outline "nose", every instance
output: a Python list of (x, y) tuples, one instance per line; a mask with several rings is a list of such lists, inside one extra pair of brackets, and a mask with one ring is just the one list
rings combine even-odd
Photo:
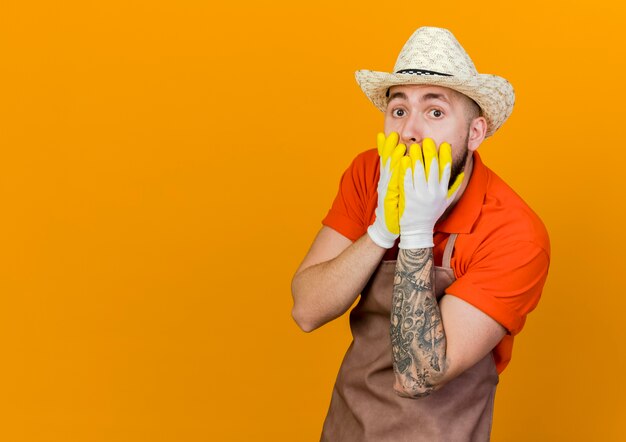
[(400, 137), (400, 142), (404, 144), (408, 147), (414, 143), (421, 143), (423, 136), (424, 124), (419, 113), (412, 113), (408, 118), (404, 119), (403, 123), (404, 123), (399, 133)]

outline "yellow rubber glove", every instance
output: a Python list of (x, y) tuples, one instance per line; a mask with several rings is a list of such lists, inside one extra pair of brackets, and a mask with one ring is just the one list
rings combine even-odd
[(435, 224), (453, 200), (464, 177), (464, 173), (459, 174), (453, 185), (448, 189), (452, 164), (451, 146), (445, 142), (440, 145), (438, 153), (434, 141), (429, 138), (424, 138), (421, 148), (418, 144), (411, 145), (409, 155), (401, 158), (400, 173), (402, 179), (399, 180), (400, 192), (399, 213), (400, 217), (400, 242), (399, 247), (403, 249), (412, 249), (433, 247), (433, 232)]
[(367, 231), (372, 241), (381, 247), (388, 248), (392, 247), (400, 233), (399, 216), (399, 208), (400, 192), (399, 185), (400, 161), (406, 151), (406, 145), (398, 144), (398, 134), (393, 131), (387, 138), (383, 133), (379, 133), (377, 139), (380, 169), (380, 173), (377, 190), (378, 194), (378, 202), (375, 212), (376, 218), (373, 224), (369, 226)]

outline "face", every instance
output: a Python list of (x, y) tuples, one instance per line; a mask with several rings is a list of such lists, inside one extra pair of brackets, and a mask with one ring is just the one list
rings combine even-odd
[(387, 136), (392, 132), (397, 132), (399, 136), (399, 141), (408, 147), (414, 143), (421, 144), (424, 138), (432, 138), (438, 147), (442, 142), (447, 142), (451, 145), (453, 161), (450, 185), (454, 182), (457, 176), (464, 168), (468, 152), (476, 149), (483, 140), (486, 129), (486, 120), (480, 116), (468, 122), (468, 108), (470, 99), (455, 91), (444, 87), (425, 85), (403, 85), (390, 87), (388, 105), (385, 114), (385, 132)]

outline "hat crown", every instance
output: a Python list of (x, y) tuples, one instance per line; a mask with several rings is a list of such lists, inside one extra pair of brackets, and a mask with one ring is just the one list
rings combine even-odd
[(477, 76), (477, 71), (470, 57), (451, 32), (447, 29), (432, 27), (419, 27), (405, 44), (400, 53), (394, 67), (394, 72), (410, 69), (418, 69), (460, 77)]
[(356, 79), (366, 95), (380, 111), (386, 112), (388, 103), (388, 92), (390, 87), (398, 85), (429, 85), (449, 88), (471, 98), (480, 108), (487, 123), (487, 137), (492, 136), (511, 114), (515, 101), (515, 95), (512, 85), (505, 79), (495, 75), (478, 73), (470, 57), (450, 31), (442, 28), (430, 27), (421, 27), (414, 32), (402, 49), (397, 59), (393, 73), (360, 70), (355, 73)]

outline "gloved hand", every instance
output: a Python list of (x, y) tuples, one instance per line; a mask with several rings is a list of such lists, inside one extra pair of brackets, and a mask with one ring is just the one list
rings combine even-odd
[(375, 213), (376, 218), (373, 224), (369, 226), (367, 231), (372, 241), (381, 247), (391, 248), (398, 237), (400, 232), (399, 219), (399, 172), (400, 160), (406, 152), (406, 145), (398, 144), (398, 133), (392, 132), (387, 138), (383, 133), (378, 133), (377, 144), (380, 161), (380, 175), (377, 188), (378, 194), (378, 201)]
[(418, 144), (411, 145), (409, 156), (402, 157), (400, 168), (400, 199), (399, 204), (400, 226), (400, 242), (399, 247), (403, 249), (413, 249), (434, 247), (433, 232), (435, 224), (455, 197), (463, 178), (464, 174), (460, 173), (453, 185), (448, 189), (452, 163), (451, 146), (445, 142), (440, 145), (438, 156), (435, 143), (431, 138), (424, 138), (421, 149)]

